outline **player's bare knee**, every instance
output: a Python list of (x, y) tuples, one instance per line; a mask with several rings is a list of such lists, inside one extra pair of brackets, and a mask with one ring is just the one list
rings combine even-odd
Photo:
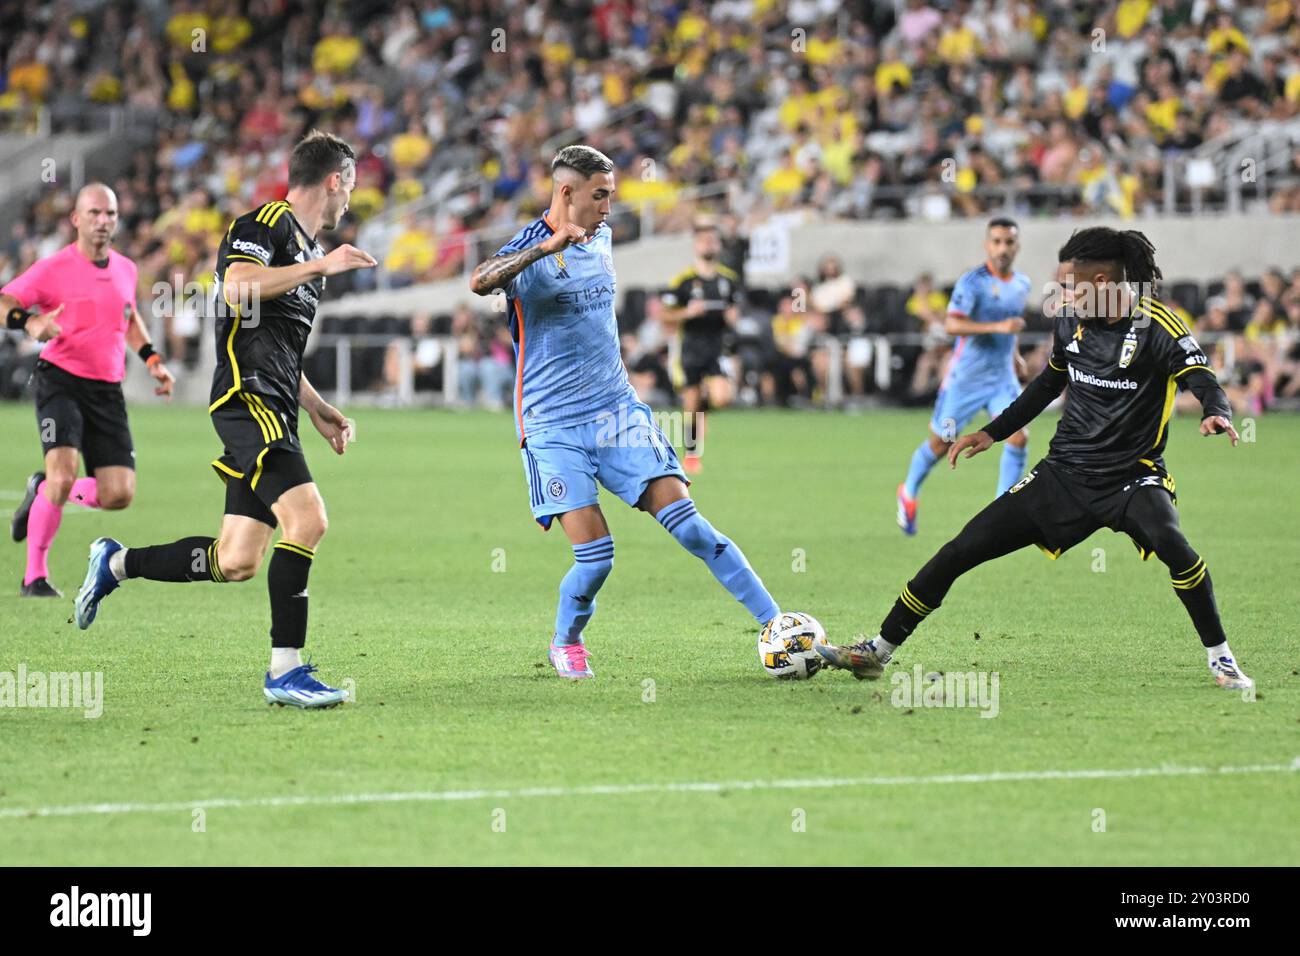
[(51, 503), (60, 507), (66, 503), (70, 495), (75, 478), (71, 475), (55, 474), (51, 473), (45, 478), (42, 492)]
[(100, 492), (99, 499), (101, 509), (111, 511), (122, 510), (130, 506), (133, 500), (133, 493), (127, 489), (119, 491), (111, 491), (106, 493)]
[(222, 578), (228, 582), (237, 582), (249, 580), (257, 574), (263, 557), (255, 552), (235, 550), (230, 555), (218, 549), (218, 563)]
[(229, 564), (223, 560), (220, 564), (221, 574), (225, 581), (232, 583), (245, 581), (255, 577), (257, 570), (256, 565), (245, 563)]
[(323, 508), (308, 511), (294, 516), (284, 524), (284, 539), (307, 548), (315, 549), (328, 530), (328, 518)]

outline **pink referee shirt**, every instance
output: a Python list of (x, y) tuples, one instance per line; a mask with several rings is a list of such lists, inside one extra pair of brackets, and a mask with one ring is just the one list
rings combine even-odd
[(46, 313), (61, 304), (66, 307), (55, 321), (63, 331), (41, 349), (41, 358), (76, 376), (110, 382), (121, 382), (125, 372), (126, 333), (136, 300), (137, 267), (131, 259), (109, 249), (107, 267), (101, 268), (85, 258), (74, 242), (53, 255), (37, 262), (1, 289), (0, 293), (17, 299), (24, 309)]

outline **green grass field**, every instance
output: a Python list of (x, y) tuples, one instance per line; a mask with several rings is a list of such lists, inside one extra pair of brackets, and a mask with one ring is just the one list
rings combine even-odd
[[(1174, 421), (1169, 455), (1187, 535), (1209, 563), (1232, 646), (1260, 689), (1253, 703), (1211, 685), (1200, 645), (1158, 562), (1141, 563), (1127, 539), (1104, 531), (1053, 563), (1032, 548), (970, 573), (898, 656), (897, 670), (998, 672), (1000, 696), (996, 719), (972, 709), (893, 706), (890, 685), (827, 672), (806, 683), (773, 682), (757, 665), (752, 620), (650, 517), (606, 501), (619, 556), (588, 635), (596, 681), (564, 683), (544, 663), (558, 581), (571, 561), (563, 535), (534, 526), (509, 416), (358, 409), (359, 442), (340, 460), (312, 433), (305, 442), (332, 519), (312, 573), (310, 650), (328, 683), (355, 682), (356, 703), (321, 713), (267, 707), (261, 694), (269, 622), (264, 578), (233, 585), (130, 583), (107, 600), (89, 632), (66, 623), (91, 539), (104, 533), (136, 545), (216, 532), (223, 496), (207, 463), (218, 447), (203, 410), (138, 405), (131, 410), (140, 472), (135, 505), (119, 514), (67, 508), (50, 566), (66, 602), (20, 601), (21, 547), (0, 544), (0, 671), (103, 671), (105, 704), (98, 720), (73, 710), (0, 708), (0, 838), (5, 864), (1296, 864), (1300, 774), (1282, 769), (1300, 757), (1295, 476), (1300, 472), (1300, 418), (1261, 418), (1252, 444), (1200, 439), (1188, 418)], [(926, 424), (923, 411), (859, 415), (736, 413), (716, 417), (695, 496), (704, 515), (739, 543), (784, 608), (813, 612), (836, 641), (876, 627), (906, 579), (993, 494), (998, 453), (932, 475), (923, 495), (920, 535), (906, 540), (893, 524), (893, 491)], [(8, 515), (39, 458), (29, 406), (0, 406), (0, 507)], [(1044, 452), (1054, 419), (1036, 425), (1031, 462)], [(1228, 766), (1253, 772), (1183, 773), (1178, 769)]]

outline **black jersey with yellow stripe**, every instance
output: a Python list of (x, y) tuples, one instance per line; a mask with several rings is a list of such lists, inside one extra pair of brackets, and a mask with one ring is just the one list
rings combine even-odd
[(267, 300), (250, 291), (245, 295), (232, 288), (227, 292), (224, 279), (229, 265), (245, 261), (276, 268), (323, 257), (324, 249), (304, 231), (287, 202), (270, 202), (233, 220), (218, 249), (216, 264), (216, 364), (210, 396), (210, 412), (233, 404), (256, 416), (284, 415), (296, 423), (302, 357), (325, 282), (323, 275)]
[(1196, 376), (1206, 376), (1212, 385), (1215, 377), (1207, 356), (1188, 327), (1175, 312), (1154, 297), (1139, 297), (1127, 318), (1113, 324), (1060, 315), (1055, 322), (1053, 348), (1048, 362), (1052, 371), (1065, 374), (1069, 387), (1068, 403), (1049, 449), (1048, 460), (1069, 470), (1094, 475), (1119, 475), (1145, 459), (1159, 463), (1165, 448), (1176, 391)]
[(720, 339), (728, 328), (726, 317), (728, 308), (739, 303), (742, 291), (738, 274), (726, 267), (718, 264), (713, 275), (708, 277), (701, 276), (693, 267), (677, 275), (660, 299), (667, 308), (684, 308), (694, 301), (703, 301), (706, 310), (700, 315), (684, 321), (681, 326), (681, 334), (684, 341), (699, 338)]

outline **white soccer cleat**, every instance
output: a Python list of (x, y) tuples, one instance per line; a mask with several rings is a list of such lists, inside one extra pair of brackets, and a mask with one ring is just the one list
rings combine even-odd
[(1254, 681), (1244, 673), (1232, 657), (1228, 656), (1222, 656), (1209, 663), (1210, 669), (1216, 683), (1219, 687), (1229, 690), (1246, 690), (1254, 687)]

